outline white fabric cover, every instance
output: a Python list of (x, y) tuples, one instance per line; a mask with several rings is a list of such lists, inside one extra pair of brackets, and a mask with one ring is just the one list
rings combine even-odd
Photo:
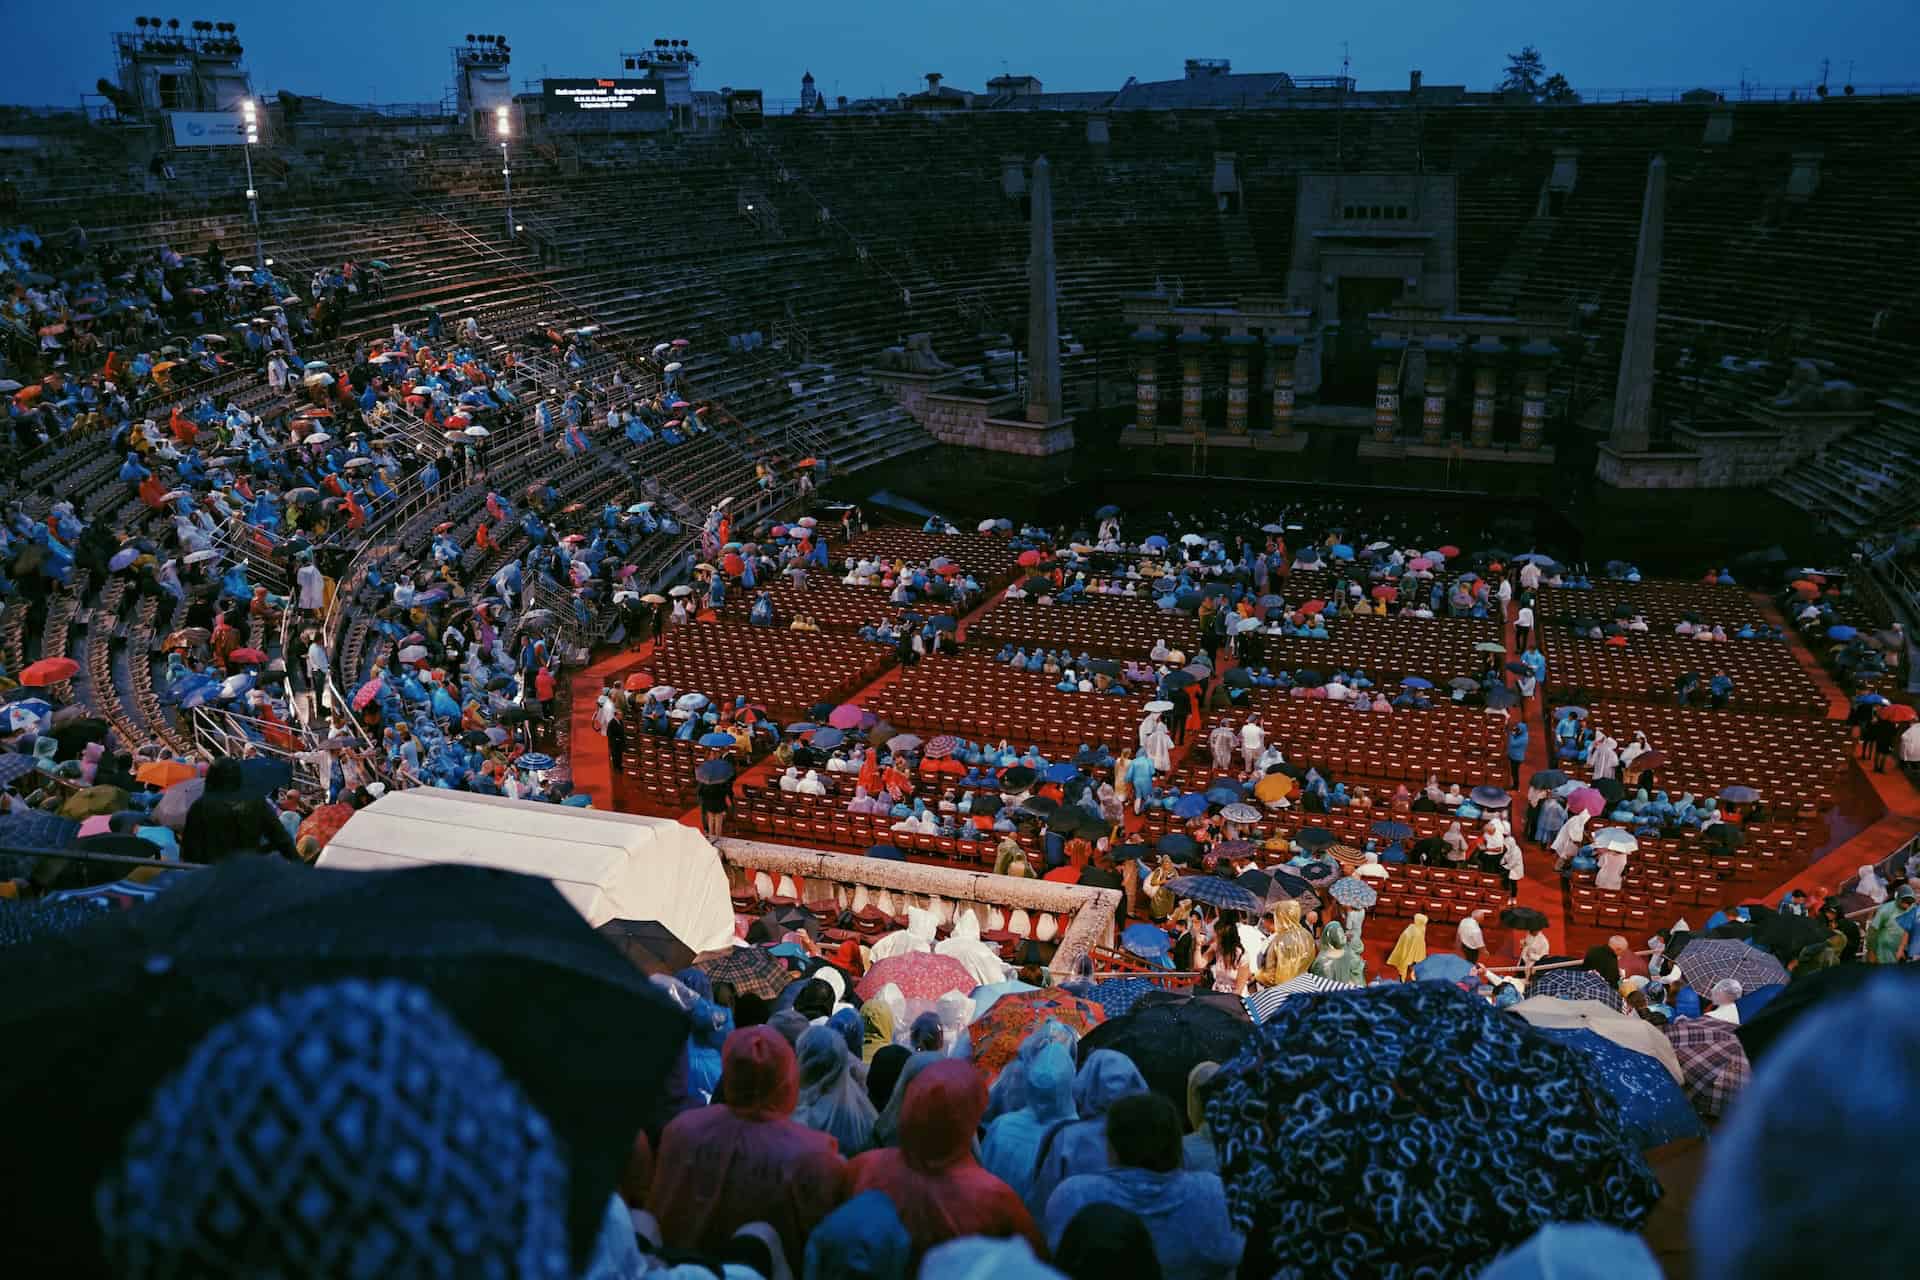
[(697, 953), (734, 945), (735, 931), (728, 882), (717, 850), (697, 831), (673, 821), (427, 788), (390, 793), (354, 815), (319, 856), (318, 866), (351, 870), (394, 870), (429, 864), (461, 864), (491, 867), (547, 878), (595, 928), (614, 919), (658, 920)]

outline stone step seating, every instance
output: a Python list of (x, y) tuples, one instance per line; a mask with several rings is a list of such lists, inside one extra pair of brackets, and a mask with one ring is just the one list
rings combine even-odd
[[(1289, 761), (1304, 767), (1316, 764), (1336, 778), (1422, 784), (1431, 774), (1466, 787), (1482, 784), (1508, 786), (1503, 721), (1486, 713), (1442, 705), (1428, 710), (1400, 710), (1389, 713), (1355, 712), (1350, 705), (1325, 701), (1263, 696), (1254, 698), (1248, 708), (1259, 712), (1268, 742), (1280, 747)], [(1237, 728), (1246, 722), (1246, 708), (1209, 716), (1191, 751), (1183, 787), (1203, 790), (1206, 779), (1214, 776), (1206, 740), (1213, 727), (1225, 720)], [(1239, 772), (1239, 752), (1236, 746), (1232, 769)], [(1269, 695), (1280, 691), (1255, 691)]]
[(1767, 625), (1767, 618), (1754, 603), (1746, 587), (1671, 580), (1650, 579), (1635, 583), (1596, 580), (1592, 588), (1566, 588), (1543, 584), (1535, 596), (1534, 613), (1539, 624), (1585, 616), (1604, 623), (1616, 618), (1619, 605), (1628, 607), (1645, 618), (1650, 628), (1669, 633), (1685, 614), (1694, 614), (1708, 625), (1721, 624), (1730, 634), (1742, 624)]
[(1086, 595), (1081, 602), (1042, 605), (1033, 598), (1000, 601), (969, 625), (968, 638), (972, 646), (998, 648), (1009, 643), (1031, 651), (1036, 645), (1049, 650), (1068, 649), (1076, 655), (1084, 651), (1095, 657), (1144, 660), (1159, 640), (1193, 658), (1198, 654), (1199, 628), (1192, 614), (1160, 611), (1150, 600), (1141, 597)]
[(807, 708), (816, 703), (837, 701), (868, 684), (891, 664), (888, 651), (855, 639), (827, 634), (799, 633), (722, 621), (715, 623), (695, 623), (669, 628), (662, 644), (644, 666), (659, 684), (669, 685), (684, 693), (700, 692), (724, 708), (743, 695), (749, 704), (760, 704), (784, 724), (804, 719)]
[(956, 656), (932, 658), (902, 670), (899, 679), (872, 692), (863, 705), (898, 726), (928, 738), (940, 734), (1058, 747), (1103, 741), (1114, 745), (1134, 741), (1149, 693), (1139, 689), (1126, 694), (1064, 693), (1054, 687), (1058, 677), (1014, 670), (983, 655), (964, 651)]

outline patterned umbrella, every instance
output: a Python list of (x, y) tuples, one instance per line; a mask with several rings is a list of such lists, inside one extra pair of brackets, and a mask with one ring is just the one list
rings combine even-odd
[(1716, 1119), (1751, 1079), (1751, 1064), (1734, 1025), (1712, 1017), (1684, 1018), (1663, 1028), (1678, 1058), (1683, 1074), (1682, 1087), (1697, 1114), (1706, 1119)]
[(1246, 804), (1237, 802), (1228, 804), (1222, 811), (1222, 817), (1229, 821), (1245, 825), (1259, 822), (1262, 816), (1258, 810)]
[[(1409, 983), (1374, 986), (1332, 998), (1287, 1000), (1217, 1074), (1206, 1105), (1234, 1226), (1245, 1234), (1248, 1274), (1472, 1275), (1547, 1222), (1578, 1219), (1634, 1229), (1648, 1216), (1661, 1194), (1658, 1182), (1620, 1128), (1616, 1109), (1598, 1096), (1584, 1058), (1449, 984)], [(1474, 1143), (1478, 1161), (1452, 1159), (1463, 1143)], [(1392, 1132), (1383, 1146), (1363, 1135)]]
[(1687, 1096), (1658, 1059), (1638, 1052), (1586, 1029), (1535, 1027), (1536, 1032), (1580, 1052), (1615, 1109), (1621, 1129), (1640, 1150), (1647, 1150), (1679, 1139), (1703, 1136), (1703, 1127)]
[(1673, 957), (1678, 961), (1687, 984), (1703, 997), (1710, 995), (1714, 983), (1729, 978), (1739, 981), (1745, 991), (1750, 992), (1760, 987), (1788, 983), (1788, 973), (1778, 960), (1769, 953), (1736, 939), (1693, 938)]
[(347, 804), (329, 804), (316, 807), (300, 824), (296, 833), (296, 843), (310, 836), (316, 840), (322, 850), (354, 814), (355, 810)]
[(1101, 1004), (1056, 990), (1036, 990), (1005, 995), (994, 1001), (990, 1009), (970, 1025), (968, 1032), (972, 1047), (972, 1062), (985, 1074), (990, 1084), (1017, 1054), (1021, 1044), (1033, 1030), (1049, 1020), (1057, 1020), (1082, 1035), (1107, 1019), (1108, 1011)]
[(1143, 978), (1122, 978), (1107, 980), (1099, 983), (1090, 990), (1088, 998), (1103, 1007), (1109, 1017), (1117, 1017), (1130, 1011), (1139, 1000), (1161, 989), (1159, 985)]
[(895, 984), (907, 999), (934, 1000), (952, 991), (970, 993), (976, 984), (965, 965), (955, 958), (928, 952), (913, 952), (888, 958), (873, 965), (859, 981), (855, 990), (863, 1000), (874, 997), (889, 983)]
[(776, 999), (792, 978), (782, 962), (763, 948), (749, 946), (734, 948), (697, 959), (694, 966), (706, 973), (711, 981), (731, 983), (737, 993), (757, 995), (768, 1000)]
[(1215, 876), (1197, 875), (1178, 877), (1167, 882), (1166, 888), (1177, 899), (1189, 899), (1223, 909), (1247, 912), (1258, 912), (1263, 906), (1262, 901), (1246, 888), (1234, 881)]
[(1333, 900), (1344, 906), (1365, 910), (1374, 906), (1378, 899), (1377, 892), (1360, 879), (1352, 876), (1345, 876), (1335, 881), (1328, 891)]
[(1413, 828), (1407, 824), (1392, 820), (1384, 820), (1374, 823), (1370, 829), (1372, 834), (1385, 840), (1404, 840), (1414, 835)]
[(1286, 1000), (1295, 995), (1358, 990), (1355, 986), (1307, 972), (1276, 986), (1262, 989), (1245, 998), (1245, 1006), (1254, 1022), (1262, 1023), (1268, 1020)]
[(959, 739), (949, 735), (939, 735), (928, 742), (923, 752), (924, 756), (929, 759), (942, 759), (950, 757), (959, 746)]
[(1604, 1004), (1616, 1011), (1624, 1012), (1626, 1006), (1617, 992), (1602, 975), (1592, 970), (1580, 968), (1550, 969), (1535, 974), (1528, 986), (1528, 996), (1547, 996), (1570, 1001), (1592, 1001)]

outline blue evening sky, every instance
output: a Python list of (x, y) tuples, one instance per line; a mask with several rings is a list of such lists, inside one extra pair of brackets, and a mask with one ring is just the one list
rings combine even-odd
[[(1350, 44), (1353, 73), (1363, 88), (1404, 87), (1409, 68), (1420, 67), (1429, 83), (1491, 88), (1509, 51), (1530, 42), (1579, 89), (1733, 86), (1743, 77), (1768, 85), (1804, 85), (1818, 78), (1821, 58), (1833, 59), (1833, 82), (1880, 83), (1920, 82), (1920, 4), (1913, 0), (1693, 0), (1613, 0), (1593, 5), (1550, 0), (1234, 0), (1172, 5), (1164, 0), (890, 0), (719, 0), (673, 5), (580, 0), (289, 6), (210, 0), (194, 9), (153, 5), (149, 15), (237, 22), (257, 90), (288, 89), (350, 102), (437, 101), (449, 79), (447, 46), (470, 30), (508, 35), (516, 78), (615, 73), (618, 53), (666, 36), (688, 38), (701, 56), (700, 87), (760, 87), (770, 100), (797, 97), (800, 73), (811, 68), (823, 93), (858, 97), (912, 89), (925, 71), (940, 71), (951, 85), (977, 90), (1002, 70), (1037, 75), (1049, 90), (1113, 89), (1131, 75), (1144, 80), (1178, 78), (1184, 57), (1230, 57), (1236, 71), (1337, 72), (1344, 40)], [(10, 53), (0, 101), (69, 106), (112, 68), (109, 32), (133, 27), (134, 4), (78, 0), (3, 0)]]

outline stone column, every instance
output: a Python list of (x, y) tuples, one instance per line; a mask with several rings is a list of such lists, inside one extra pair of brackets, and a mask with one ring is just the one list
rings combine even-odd
[(1626, 328), (1623, 338), (1609, 442), (1617, 453), (1647, 452), (1650, 439), (1655, 362), (1656, 332), (1660, 293), (1660, 276), (1664, 253), (1664, 215), (1666, 168), (1663, 157), (1656, 155), (1649, 164)]
[(1030, 221), (1028, 351), (1029, 383), (1026, 417), (1029, 422), (1048, 423), (1059, 421), (1063, 415), (1058, 329), (1055, 249), (1053, 241), (1053, 210), (1049, 161), (1043, 155), (1034, 161), (1031, 184)]
[(1542, 367), (1527, 370), (1524, 381), (1520, 445), (1523, 449), (1534, 450), (1539, 448), (1544, 434), (1547, 390), (1547, 371)]
[(1182, 364), (1181, 431), (1201, 434), (1205, 429), (1203, 398), (1203, 367), (1204, 349), (1209, 340), (1208, 335), (1196, 331), (1181, 334), (1177, 341), (1181, 347)]
[(1228, 349), (1228, 389), (1226, 413), (1226, 422), (1229, 433), (1235, 435), (1247, 435), (1249, 412), (1249, 348), (1258, 340), (1247, 334), (1233, 334), (1224, 339)]
[(1295, 402), (1295, 360), (1300, 344), (1299, 339), (1288, 335), (1275, 335), (1269, 342), (1269, 358), (1272, 368), (1271, 411), (1271, 430), (1275, 436), (1286, 436), (1292, 433)]
[(1135, 346), (1136, 410), (1135, 427), (1140, 430), (1157, 432), (1159, 424), (1158, 383), (1158, 352), (1165, 336), (1158, 330), (1146, 325), (1131, 335)]
[(1398, 380), (1402, 347), (1397, 343), (1376, 343), (1375, 348), (1379, 361), (1376, 383), (1376, 398), (1374, 428), (1375, 441), (1390, 442), (1397, 438), (1400, 410), (1400, 396)]
[(1497, 388), (1497, 372), (1491, 365), (1482, 364), (1476, 367), (1470, 441), (1473, 446), (1482, 448), (1491, 446), (1493, 433)]
[(1440, 353), (1430, 348), (1425, 372), (1421, 438), (1424, 444), (1435, 445), (1443, 443), (1446, 435), (1447, 368)]

